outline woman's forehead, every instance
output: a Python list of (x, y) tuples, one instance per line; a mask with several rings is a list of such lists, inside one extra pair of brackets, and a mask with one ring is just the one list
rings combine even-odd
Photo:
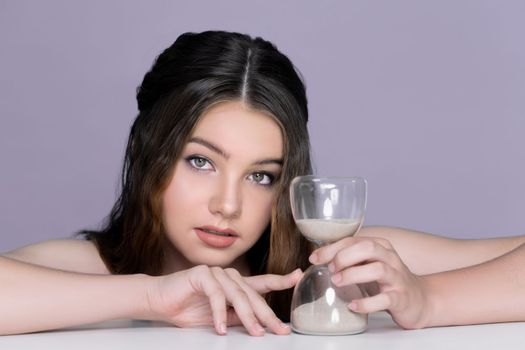
[(237, 155), (245, 157), (283, 159), (283, 137), (281, 128), (274, 118), (263, 112), (250, 108), (240, 101), (230, 101), (217, 104), (204, 113), (197, 124), (191, 137), (206, 141), (219, 148), (226, 154)]

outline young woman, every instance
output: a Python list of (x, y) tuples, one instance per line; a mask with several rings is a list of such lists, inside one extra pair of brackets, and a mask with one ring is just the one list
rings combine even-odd
[[(122, 179), (122, 191), (102, 231), (83, 231), (86, 240), (55, 240), (21, 248), (0, 257), (0, 334), (12, 334), (53, 329), (118, 318), (162, 320), (178, 326), (213, 325), (218, 334), (225, 334), (227, 325), (242, 324), (251, 335), (264, 335), (263, 325), (276, 334), (289, 334), (290, 328), (281, 322), (289, 319), (291, 290), (301, 277), (300, 269), (307, 268), (312, 248), (296, 229), (290, 211), (288, 189), (292, 177), (311, 173), (307, 125), (308, 115), (305, 88), (292, 63), (269, 42), (235, 33), (206, 32), (182, 35), (159, 56), (137, 91), (139, 113), (131, 129), (127, 147)], [(417, 275), (460, 268), (492, 259), (511, 251), (524, 240), (516, 238), (466, 242), (446, 239), (405, 230), (378, 227), (363, 229), (360, 237), (347, 239), (315, 251), (310, 257), (312, 263), (331, 263), (335, 283), (367, 283), (372, 296), (352, 303), (349, 307), (358, 312), (388, 310), (402, 327), (415, 328), (430, 325), (427, 281)]]
[[(308, 266), (309, 246), (294, 226), (289, 207), (288, 184), (294, 176), (310, 173), (309, 142), (306, 125), (308, 117), (305, 89), (291, 62), (269, 42), (234, 33), (205, 32), (198, 34), (185, 33), (160, 55), (138, 89), (137, 97), (139, 113), (131, 129), (125, 157), (121, 193), (102, 231), (83, 232), (87, 240), (61, 240), (41, 243), (8, 253), (0, 261), (0, 313), (0, 330), (2, 334), (36, 331), (123, 317), (164, 320), (179, 326), (213, 324), (219, 333), (225, 333), (227, 324), (242, 323), (252, 335), (263, 334), (261, 323), (278, 334), (289, 333), (289, 329), (273, 313), (287, 320), (290, 289), (283, 295), (267, 292), (292, 288), (302, 274), (295, 269)], [(270, 308), (260, 295), (265, 295)]]

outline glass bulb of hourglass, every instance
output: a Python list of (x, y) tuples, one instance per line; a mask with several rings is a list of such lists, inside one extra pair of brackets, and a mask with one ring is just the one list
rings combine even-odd
[[(308, 176), (294, 178), (291, 184), (290, 195), (294, 219), (298, 228), (305, 237), (319, 246), (335, 242), (345, 237), (353, 235), (358, 231), (362, 224), (366, 205), (366, 181), (361, 178), (335, 178)], [(322, 335), (336, 335), (360, 333), (367, 328), (367, 315), (355, 313), (348, 309), (347, 305), (353, 300), (362, 298), (366, 295), (359, 285), (349, 285), (337, 288), (331, 281), (331, 274), (326, 265), (313, 265), (305, 271), (303, 278), (295, 287), (292, 301), (291, 322), (293, 330), (300, 333)]]

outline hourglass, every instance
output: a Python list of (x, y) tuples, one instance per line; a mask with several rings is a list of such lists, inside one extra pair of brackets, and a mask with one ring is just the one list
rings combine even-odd
[[(361, 227), (365, 214), (367, 184), (364, 178), (300, 176), (293, 179), (290, 189), (290, 197), (293, 216), (298, 228), (304, 236), (318, 247), (335, 242), (345, 237), (354, 235)], [(342, 287), (336, 287), (331, 281), (331, 274), (328, 269), (327, 265), (312, 265), (305, 272), (302, 279), (295, 287), (292, 300), (291, 313), (291, 325), (293, 330), (298, 333), (318, 335), (343, 335), (363, 332), (367, 326), (367, 315), (352, 312), (347, 306), (353, 299), (361, 299), (366, 295), (359, 285), (350, 285)]]

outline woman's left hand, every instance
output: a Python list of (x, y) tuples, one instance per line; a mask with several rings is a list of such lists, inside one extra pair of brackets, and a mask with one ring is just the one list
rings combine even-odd
[(388, 311), (396, 323), (400, 326), (407, 329), (424, 328), (428, 311), (428, 303), (422, 278), (411, 273), (402, 261), (388, 240), (370, 237), (348, 237), (339, 241), (315, 250), (310, 257), (310, 261), (314, 264), (328, 264), (329, 269), (332, 273), (332, 282), (337, 286), (356, 284), (365, 285), (372, 296), (354, 300), (348, 305), (350, 310), (360, 313), (369, 313), (384, 310)]

